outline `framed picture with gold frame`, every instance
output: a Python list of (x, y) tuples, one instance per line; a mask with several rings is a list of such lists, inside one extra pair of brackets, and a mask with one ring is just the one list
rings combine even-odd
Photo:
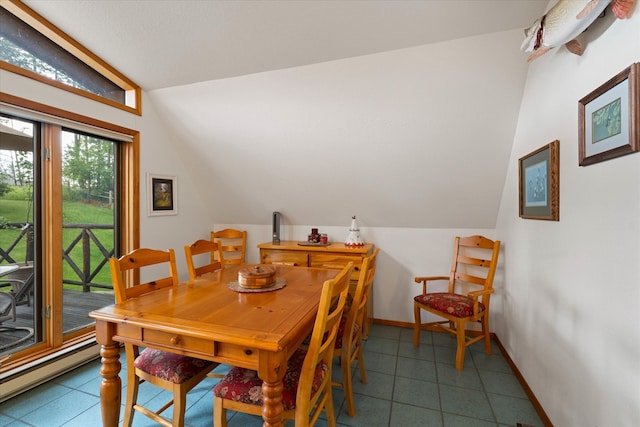
[(556, 140), (524, 156), (519, 159), (519, 214), (520, 218), (559, 221), (559, 141)]
[(585, 166), (633, 153), (640, 150), (640, 63), (634, 63), (587, 95), (579, 101), (579, 127), (578, 131), (579, 143), (579, 166)]
[(162, 175), (147, 173), (147, 182), (148, 216), (177, 215), (177, 176)]

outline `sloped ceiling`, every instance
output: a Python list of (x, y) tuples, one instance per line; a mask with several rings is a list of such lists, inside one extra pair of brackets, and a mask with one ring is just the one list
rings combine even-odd
[(547, 0), (389, 0), (283, 1), (257, 0), (228, 1), (210, 0), (24, 0), (26, 4), (148, 91), (156, 89), (340, 59), (484, 34), (528, 27), (544, 10)]
[(364, 226), (435, 228), (494, 228), (527, 71), (526, 56), (519, 51), (523, 29), (544, 12), (547, 0), (515, 1), (228, 1), (28, 1), (24, 2), (144, 88), (182, 152), (197, 193), (215, 195), (204, 207), (215, 223), (267, 224), (272, 210), (282, 210), (288, 224), (343, 226), (356, 213)]

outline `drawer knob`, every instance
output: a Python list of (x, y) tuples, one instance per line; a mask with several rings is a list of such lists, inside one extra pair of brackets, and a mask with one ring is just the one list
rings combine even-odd
[(245, 352), (246, 355), (249, 356), (253, 354), (253, 351), (250, 349), (246, 349)]
[(170, 339), (170, 343), (173, 345), (176, 345), (180, 343), (181, 341), (180, 337), (179, 336), (175, 336)]

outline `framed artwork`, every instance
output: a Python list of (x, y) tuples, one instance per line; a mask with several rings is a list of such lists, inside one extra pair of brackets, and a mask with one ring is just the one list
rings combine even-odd
[(630, 66), (583, 98), (579, 102), (579, 166), (585, 166), (640, 151), (640, 63), (635, 63)]
[(519, 159), (519, 214), (520, 218), (559, 221), (559, 141), (556, 140)]
[(162, 175), (147, 173), (148, 216), (173, 215), (177, 215), (177, 176), (172, 176)]

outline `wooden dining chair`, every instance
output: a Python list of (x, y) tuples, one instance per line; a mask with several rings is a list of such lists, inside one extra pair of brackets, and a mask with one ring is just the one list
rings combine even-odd
[[(341, 317), (346, 303), (353, 264), (349, 263), (335, 278), (324, 283), (308, 350), (298, 349), (288, 361), (288, 367), (283, 379), (283, 402), (285, 419), (295, 419), (295, 427), (306, 427), (314, 424), (324, 409), (328, 425), (332, 427), (336, 425), (332, 394), (331, 378), (333, 351)], [(215, 427), (226, 427), (227, 423), (226, 411), (227, 409), (261, 416), (263, 403), (262, 382), (255, 371), (243, 368), (235, 367), (214, 387), (214, 409), (213, 414)]]
[(223, 254), (223, 265), (245, 264), (247, 232), (243, 230), (229, 229), (223, 229), (223, 230), (211, 232), (211, 240), (218, 243)]
[[(449, 276), (437, 276), (415, 277), (415, 282), (423, 284), (422, 293), (414, 297), (414, 315), (415, 319), (413, 345), (418, 346), (422, 327), (431, 325), (441, 328), (457, 337), (456, 368), (459, 371), (463, 369), (465, 347), (484, 339), (485, 354), (491, 354), (489, 322), (489, 309), (490, 297), (493, 292), (493, 281), (497, 266), (500, 247), (500, 240), (493, 241), (480, 235), (455, 238), (452, 264)], [(433, 281), (448, 281), (448, 292), (427, 292), (427, 283)], [(472, 338), (467, 336), (465, 327), (468, 322), (481, 322), (482, 333)], [(420, 313), (423, 309), (447, 320), (422, 323)]]
[[(218, 243), (208, 240), (200, 239), (189, 245), (184, 246), (186, 261), (190, 279), (192, 280), (204, 274), (213, 272), (223, 268), (223, 256)], [(202, 255), (204, 254), (209, 254), (209, 258), (208, 263), (203, 264), (196, 267), (196, 263), (198, 260), (198, 255)]]
[[(217, 366), (217, 363), (159, 350), (147, 348), (142, 351), (135, 344), (125, 343), (127, 370), (127, 387), (123, 426), (128, 427), (132, 425), (134, 410), (141, 413), (164, 426), (183, 426), (187, 393), (207, 376), (208, 372)], [(116, 303), (121, 303), (159, 289), (178, 285), (178, 273), (173, 249), (166, 251), (142, 248), (133, 251), (117, 259), (111, 257), (110, 264)], [(155, 412), (137, 403), (139, 384), (144, 381), (171, 392), (174, 398)], [(131, 273), (142, 268), (161, 264), (167, 264), (170, 276), (126, 287), (125, 276), (133, 277)], [(168, 420), (160, 414), (173, 404), (173, 420)]]
[(357, 360), (362, 384), (367, 382), (366, 373), (364, 364), (362, 338), (363, 328), (367, 313), (367, 300), (372, 286), (376, 268), (376, 259), (380, 249), (376, 249), (372, 255), (364, 258), (361, 267), (361, 272), (351, 304), (343, 313), (338, 334), (334, 348), (334, 354), (340, 358), (341, 372), (341, 382), (334, 381), (331, 385), (342, 387), (344, 391), (348, 414), (353, 418), (356, 414), (353, 394), (352, 375), (352, 363)]

